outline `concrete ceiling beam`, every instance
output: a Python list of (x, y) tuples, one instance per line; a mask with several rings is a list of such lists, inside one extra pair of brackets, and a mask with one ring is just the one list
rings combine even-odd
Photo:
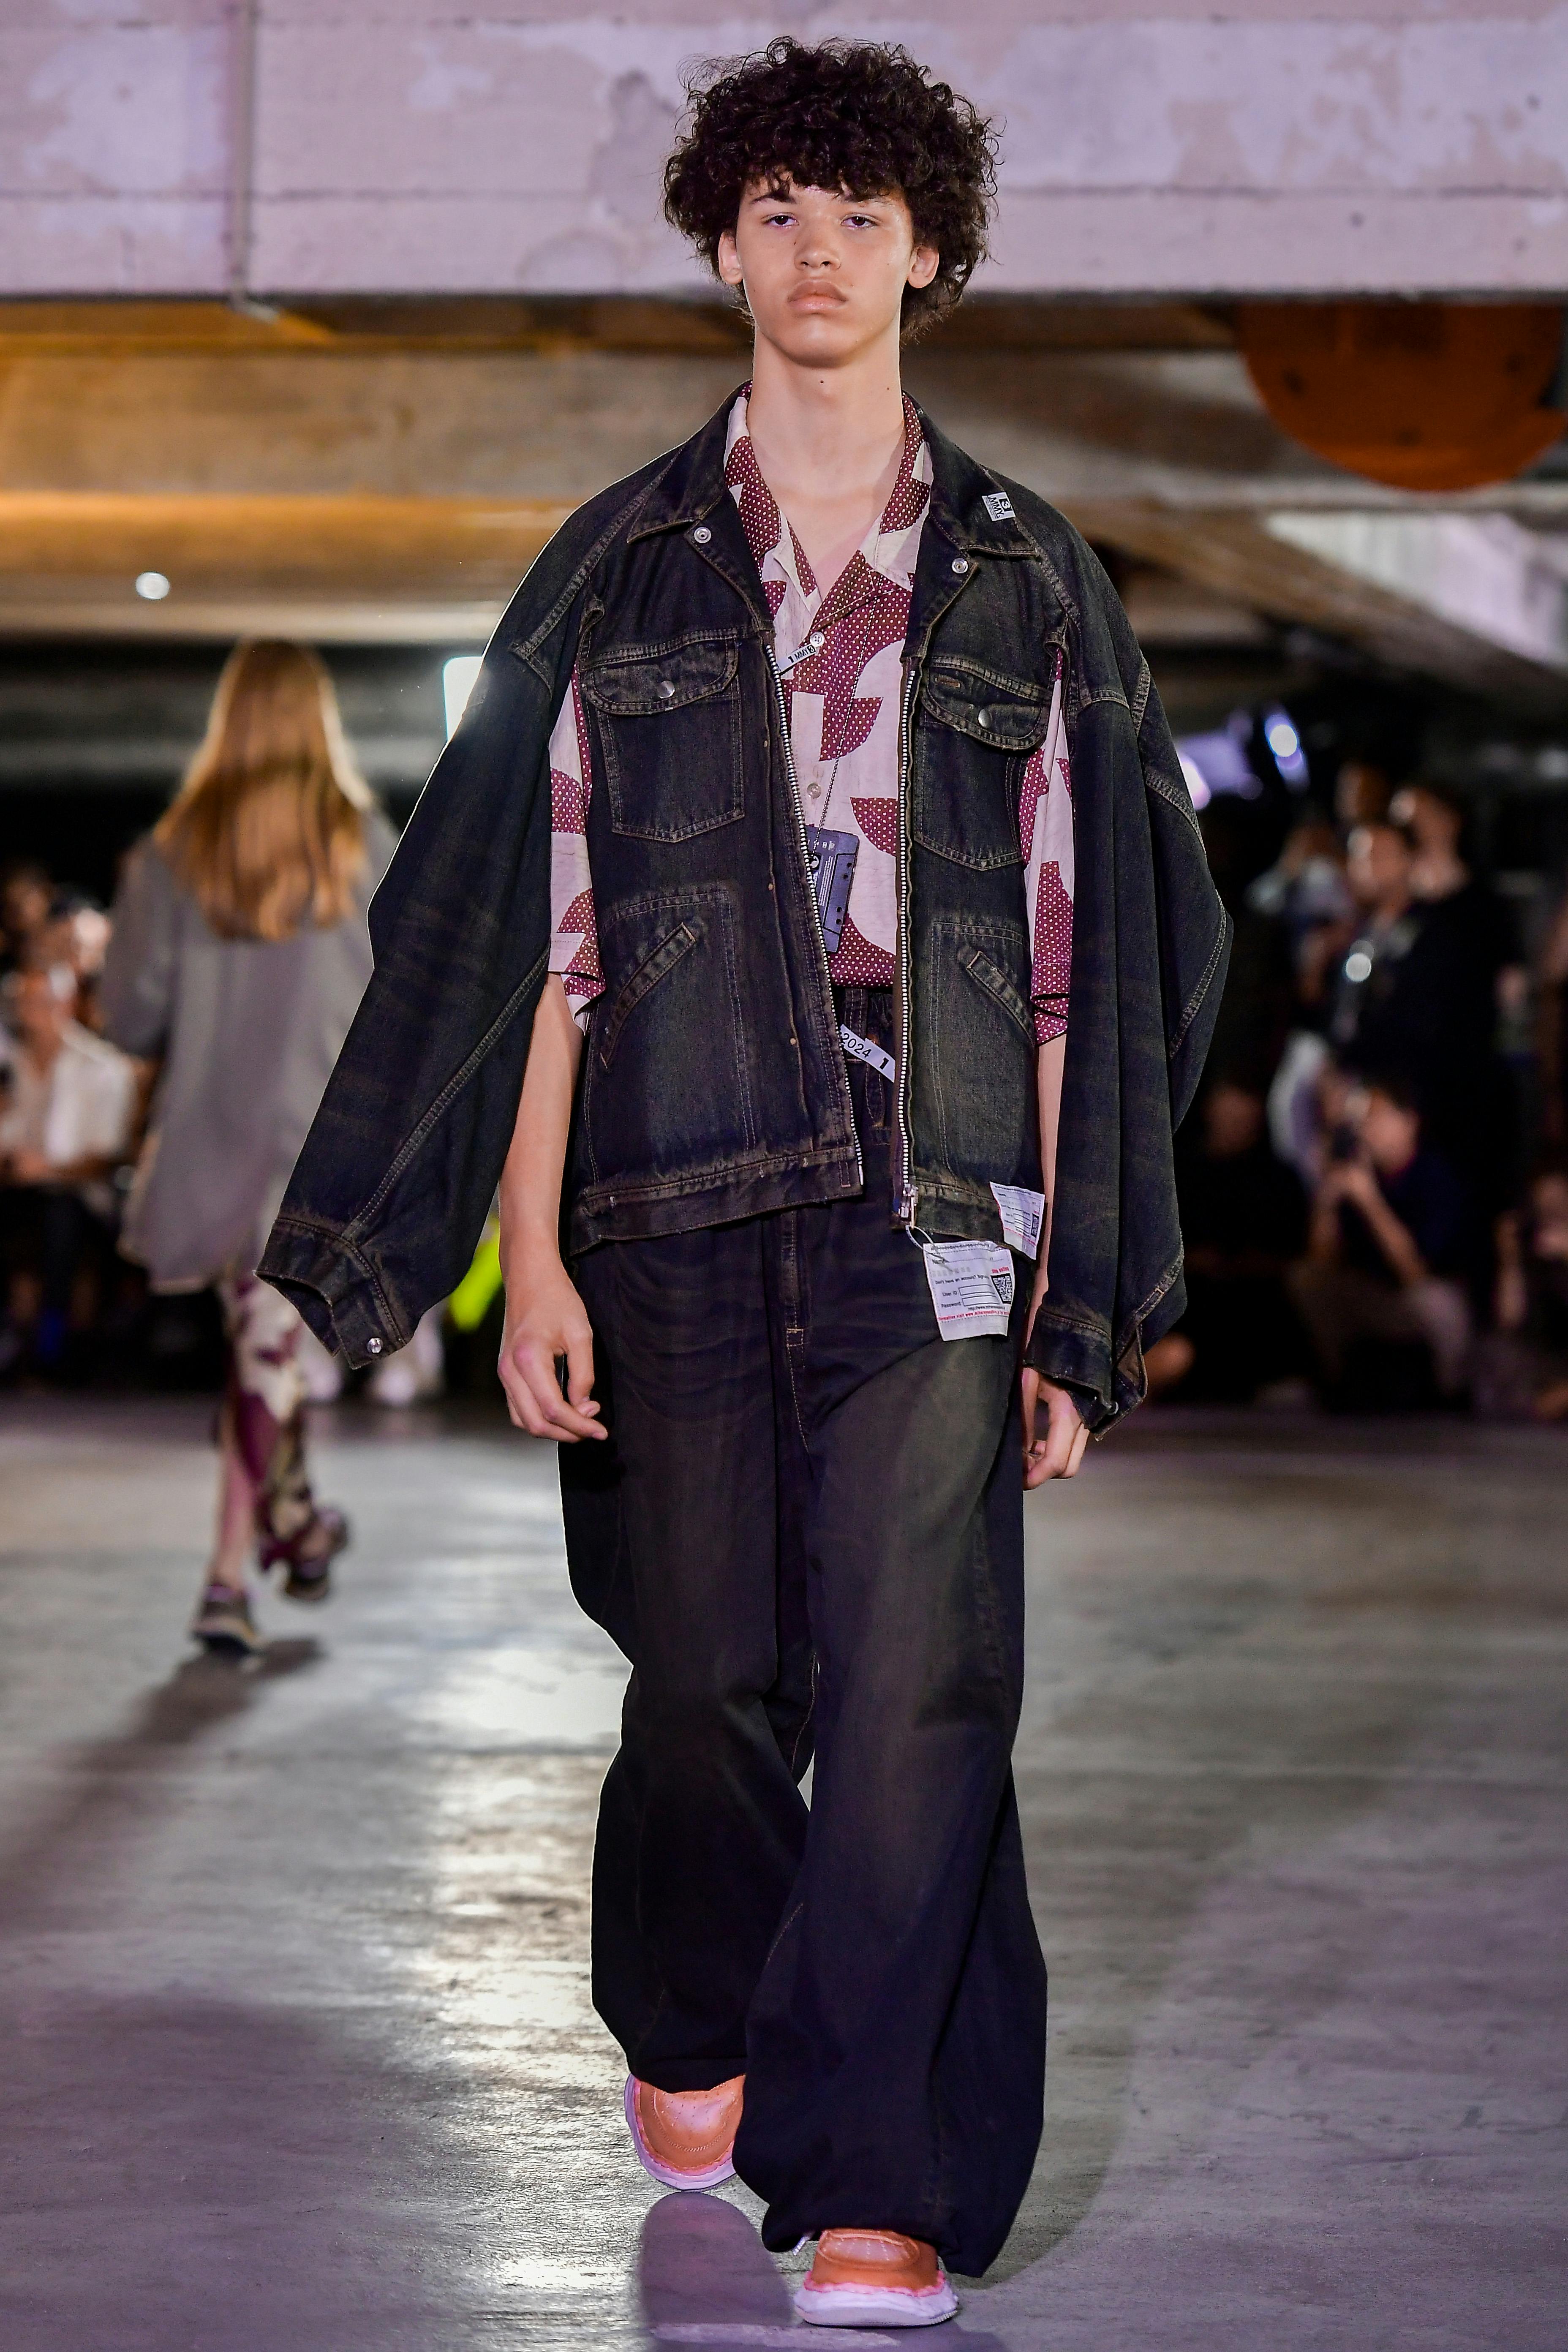
[[(0, 629), (226, 635), (248, 627), (348, 638), (480, 639), (545, 536), (574, 505), (696, 429), (744, 372), (733, 342), (612, 349), (580, 333), (519, 348), (384, 347), (355, 337), (110, 351), (0, 341)], [(1254, 613), (1339, 635), (1385, 661), (1542, 707), (1563, 694), (1552, 541), (1520, 525), (1568, 527), (1568, 479), (1549, 476), (1435, 503), (1364, 483), (1300, 451), (1264, 415), (1236, 352), (1222, 347), (1092, 350), (1031, 347), (1016, 310), (1002, 346), (933, 343), (910, 353), (910, 384), (952, 436), (1003, 472), (1026, 482), (1096, 536)], [(175, 592), (160, 605), (139, 604), (130, 583), (146, 568), (167, 573)], [(664, 315), (652, 306), (636, 331), (649, 339)], [(1467, 592), (1466, 565), (1487, 587)]]

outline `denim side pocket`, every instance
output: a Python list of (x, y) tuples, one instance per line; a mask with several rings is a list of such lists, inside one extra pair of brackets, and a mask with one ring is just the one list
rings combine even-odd
[(978, 1182), (1018, 1181), (1016, 1171), (1031, 1166), (1037, 1154), (1036, 1045), (1028, 1001), (1029, 961), (1027, 936), (1022, 922), (941, 915), (931, 923), (929, 955), (916, 966), (922, 982), (917, 1013), (923, 1013), (931, 1053), (922, 1058), (930, 1095), (929, 1107), (940, 1160), (953, 1173)]

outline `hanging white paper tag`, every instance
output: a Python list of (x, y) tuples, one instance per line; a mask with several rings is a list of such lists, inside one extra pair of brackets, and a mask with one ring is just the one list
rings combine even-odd
[(896, 1075), (894, 1058), (872, 1041), (863, 1038), (844, 1024), (840, 1024), (839, 1034), (843, 1049), (847, 1055), (867, 1065), (889, 1080)]
[(1029, 1189), (993, 1183), (990, 1187), (999, 1208), (1005, 1239), (1009, 1246), (1032, 1259), (1037, 1258), (1046, 1204), (1045, 1196)]
[(975, 1336), (1005, 1336), (1015, 1294), (1016, 1277), (1010, 1251), (985, 1241), (954, 1241), (921, 1243), (927, 1277), (942, 1340), (955, 1340)]

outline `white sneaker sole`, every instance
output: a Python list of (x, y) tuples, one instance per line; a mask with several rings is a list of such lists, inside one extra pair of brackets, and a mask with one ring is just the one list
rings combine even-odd
[(641, 2131), (636, 2109), (636, 2078), (627, 2076), (624, 2097), (626, 2119), (636, 2154), (644, 2169), (661, 2185), (679, 2190), (707, 2190), (734, 2177), (733, 2160), (728, 2156), (701, 2172), (681, 2171), (664, 2164), (650, 2152)]
[(807, 2324), (828, 2326), (873, 2326), (915, 2327), (937, 2325), (955, 2315), (961, 2305), (944, 2273), (934, 2287), (918, 2291), (837, 2284), (814, 2288), (808, 2278), (794, 2297), (795, 2311)]

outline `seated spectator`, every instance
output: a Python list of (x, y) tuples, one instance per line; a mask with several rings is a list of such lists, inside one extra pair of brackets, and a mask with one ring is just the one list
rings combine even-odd
[(6, 1033), (0, 1044), (6, 1087), (0, 1108), (0, 1243), (10, 1284), (0, 1334), (0, 1369), (15, 1363), (24, 1354), (28, 1323), (34, 1360), (46, 1371), (58, 1367), (66, 1352), (79, 1275), (92, 1256), (106, 1257), (112, 1239), (117, 1197), (109, 1179), (128, 1154), (136, 1114), (139, 1074), (135, 1063), (73, 1019), (75, 986), (68, 971), (28, 968), (6, 976), (3, 999)]
[[(1353, 1097), (1313, 1199), (1306, 1255), (1288, 1275), (1289, 1290), (1310, 1335), (1328, 1399), (1340, 1403), (1420, 1403), (1434, 1392), (1451, 1401), (1462, 1391), (1468, 1365), (1472, 1321), (1463, 1277), (1470, 1245), (1469, 1202), (1463, 1184), (1447, 1160), (1424, 1141), (1413, 1089), (1395, 1077), (1366, 1083)], [(1420, 1375), (1410, 1381), (1413, 1359)]]
[(1303, 1372), (1307, 1354), (1299, 1322), (1283, 1286), (1287, 1268), (1300, 1255), (1305, 1239), (1306, 1196), (1299, 1178), (1270, 1150), (1262, 1094), (1223, 1076), (1207, 1089), (1201, 1108), (1199, 1149), (1178, 1150), (1178, 1178), (1188, 1304), (1179, 1325), (1148, 1352), (1151, 1391), (1167, 1392), (1179, 1383), (1184, 1400), (1249, 1402), (1266, 1385)]
[(72, 888), (55, 893), (47, 919), (26, 960), (28, 963), (69, 975), (75, 988), (75, 1018), (84, 1027), (100, 1033), (102, 1022), (98, 1008), (98, 991), (110, 935), (110, 917), (91, 898)]
[(1499, 1221), (1494, 1328), (1478, 1345), (1475, 1382), (1477, 1409), (1489, 1418), (1568, 1422), (1568, 1162), (1542, 1169), (1532, 1182), (1524, 1216), (1510, 1215)]

